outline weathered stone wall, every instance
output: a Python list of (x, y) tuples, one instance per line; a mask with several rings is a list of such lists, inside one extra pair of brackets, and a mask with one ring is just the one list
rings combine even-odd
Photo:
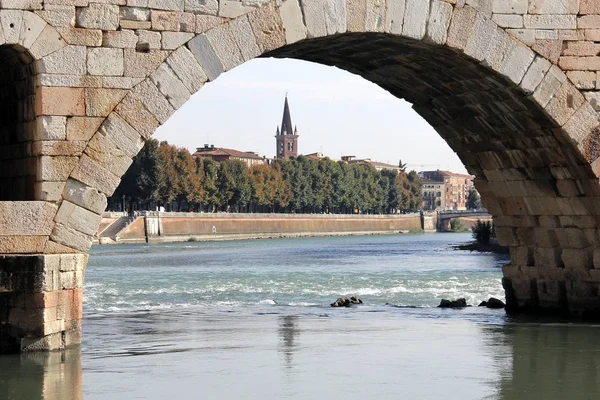
[[(223, 238), (223, 235), (254, 235), (254, 237), (278, 235), (288, 235), (313, 233), (317, 234), (322, 233), (382, 232), (395, 233), (421, 228), (420, 215), (406, 216), (334, 216), (302, 214), (292, 215), (270, 214), (218, 214), (214, 215), (191, 213), (159, 213), (161, 230), (161, 237), (151, 237), (149, 241), (162, 239), (169, 240), (169, 236), (180, 238), (195, 237), (209, 239), (213, 237)], [(144, 219), (140, 218), (131, 224), (119, 234), (119, 241), (145, 241)]]
[[(217, 0), (0, 0), (1, 106), (8, 111), (0, 116), (1, 200), (28, 200), (23, 204), (1, 203), (0, 251), (6, 254), (84, 254), (91, 244), (107, 200), (147, 138), (208, 81), (256, 56), (294, 57), (336, 66), (361, 75), (414, 104), (414, 109), (438, 131), (476, 177), (476, 185), (495, 220), (501, 243), (511, 246), (512, 264), (504, 269), (508, 306), (513, 309), (553, 308), (573, 314), (600, 313), (600, 235), (597, 227), (600, 210), (598, 115), (600, 9), (596, 0), (286, 0), (281, 2)], [(32, 215), (37, 215), (36, 224), (44, 228), (32, 233)]]

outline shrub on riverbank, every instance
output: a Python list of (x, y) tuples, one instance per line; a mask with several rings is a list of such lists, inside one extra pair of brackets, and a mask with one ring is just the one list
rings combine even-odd
[(463, 232), (467, 232), (470, 230), (469, 229), (464, 222), (459, 218), (454, 218), (456, 219), (452, 219), (450, 223), (451, 231), (457, 233)]
[(489, 245), (491, 238), (495, 236), (493, 231), (493, 227), (491, 221), (485, 221), (477, 220), (476, 224), (471, 228), (473, 237), (477, 243), (485, 245)]

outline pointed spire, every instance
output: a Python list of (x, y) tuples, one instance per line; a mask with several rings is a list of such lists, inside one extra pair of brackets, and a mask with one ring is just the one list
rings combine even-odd
[(278, 126), (276, 130), (276, 135), (280, 135), (280, 131)]
[(285, 135), (289, 135), (293, 134), (292, 128), (292, 124), (291, 119), (289, 107), (287, 96), (287, 93), (286, 93), (283, 116), (282, 120), (281, 129), (281, 134)]
[(294, 131), (294, 135), (297, 135), (298, 130), (297, 132), (297, 126), (295, 126)]

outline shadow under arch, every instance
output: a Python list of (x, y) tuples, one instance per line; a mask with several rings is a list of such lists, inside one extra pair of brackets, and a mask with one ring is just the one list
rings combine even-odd
[(35, 196), (36, 166), (36, 161), (33, 154), (32, 143), (35, 130), (35, 79), (36, 73), (35, 60), (26, 48), (16, 45), (0, 45), (0, 163), (3, 167), (0, 171), (0, 201), (16, 201), (33, 200)]
[[(578, 128), (587, 135), (586, 139), (576, 140), (567, 127), (588, 104), (580, 92), (565, 79), (560, 78), (562, 72), (537, 55), (528, 69), (516, 73), (508, 69), (503, 73), (496, 72), (499, 66), (487, 61), (480, 62), (452, 48), (385, 33), (346, 33), (325, 37), (308, 39), (267, 52), (262, 57), (294, 58), (337, 67), (361, 76), (391, 93), (412, 103), (414, 110), (426, 120), (450, 146), (475, 178), (474, 182), (486, 207), (494, 217), (497, 235), (502, 245), (510, 246), (512, 264), (504, 268), (503, 282), (506, 293), (508, 311), (540, 311), (564, 314), (592, 316), (600, 312), (600, 299), (595, 296), (599, 285), (590, 278), (580, 282), (570, 280), (568, 268), (582, 268), (570, 255), (582, 248), (587, 248), (581, 258), (591, 257), (590, 249), (600, 244), (596, 231), (585, 237), (583, 218), (597, 219), (600, 210), (592, 197), (598, 193), (598, 180), (589, 164), (599, 155), (593, 132), (587, 132), (588, 127), (597, 125), (597, 117), (589, 125), (581, 124)], [(561, 228), (578, 228), (580, 235), (577, 239), (569, 239), (567, 230)], [(548, 74), (536, 70), (538, 64), (547, 63)]]

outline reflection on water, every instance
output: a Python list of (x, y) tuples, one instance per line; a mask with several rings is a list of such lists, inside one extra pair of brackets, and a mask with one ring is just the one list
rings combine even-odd
[[(598, 346), (598, 335), (600, 335), (600, 326), (573, 324), (533, 324), (522, 323), (483, 328), (491, 348), (500, 348), (494, 354), (496, 365), (500, 365), (508, 359), (513, 363), (498, 383), (499, 398), (503, 400), (538, 399), (557, 399), (583, 400), (600, 398), (600, 346)], [(504, 353), (505, 348), (509, 350), (509, 354)], [(495, 365), (491, 362), (490, 367)]]
[(21, 355), (6, 355), (0, 356), (0, 399), (13, 400), (21, 400), (42, 399), (46, 400), (65, 399), (82, 399), (82, 378), (81, 355), (80, 349), (71, 349), (66, 351), (47, 353), (32, 353)]
[[(546, 400), (579, 399), (583, 400), (600, 398), (600, 349), (597, 345), (597, 338), (600, 333), (600, 325), (509, 323), (505, 325), (487, 325), (481, 326), (472, 333), (483, 336), (483, 354), (473, 355), (465, 354), (465, 357), (482, 356), (488, 360), (490, 381), (481, 380), (480, 385), (493, 388), (492, 398), (500, 400), (542, 399)], [(82, 375), (81, 352), (78, 348), (62, 352), (30, 354), (0, 357), (0, 399), (43, 399), (47, 400), (62, 399), (82, 399)], [(295, 368), (294, 356), (302, 356), (303, 347), (298, 346), (298, 339), (304, 320), (294, 316), (281, 316), (278, 320), (279, 352), (284, 355), (284, 368), (289, 378), (295, 378), (289, 384), (301, 377), (303, 368)], [(448, 376), (437, 374), (436, 384), (449, 387), (451, 382), (443, 382)], [(423, 354), (424, 359), (435, 359), (435, 354)], [(411, 392), (419, 394), (419, 388), (405, 388)], [(88, 388), (85, 393), (98, 394), (93, 388)], [(459, 374), (473, 375), (473, 371), (465, 370)], [(415, 380), (422, 384), (427, 377)], [(176, 373), (168, 379), (177, 380)], [(86, 373), (93, 374), (94, 370), (86, 369)], [(398, 373), (408, 365), (399, 369), (393, 368)], [(436, 376), (436, 371), (431, 371), (431, 377)], [(301, 396), (297, 389), (293, 394)], [(120, 379), (113, 375), (112, 379)]]
[(297, 322), (298, 316), (280, 316), (279, 334), (281, 339), (280, 343), (281, 347), (280, 351), (285, 355), (285, 367), (289, 369), (293, 367), (293, 357), (295, 350), (295, 339), (299, 336), (300, 332)]

